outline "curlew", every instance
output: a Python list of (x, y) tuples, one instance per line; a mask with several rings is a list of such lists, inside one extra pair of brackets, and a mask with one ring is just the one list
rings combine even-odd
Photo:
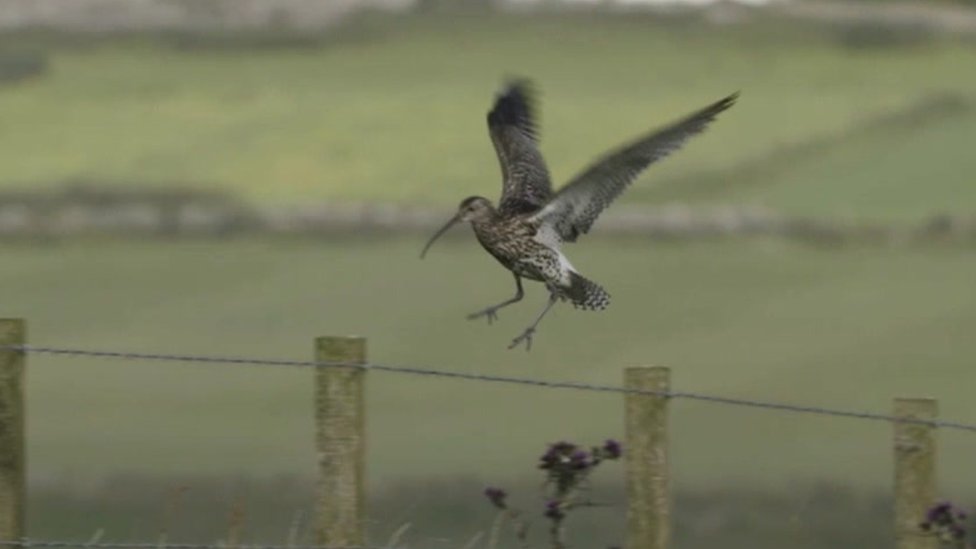
[(487, 117), (488, 128), (502, 171), (502, 195), (496, 208), (488, 198), (474, 196), (464, 199), (453, 217), (431, 237), (421, 253), (421, 259), (437, 239), (458, 222), (469, 222), (480, 244), (515, 276), (516, 292), (512, 298), (468, 315), (468, 319), (487, 318), (489, 323), (497, 319), (497, 310), (523, 300), (522, 278), (544, 283), (549, 293), (547, 304), (530, 325), (510, 343), (510, 350), (523, 342), (530, 349), (537, 326), (557, 301), (566, 300), (584, 310), (602, 310), (608, 306), (611, 297), (601, 286), (579, 274), (561, 251), (561, 245), (587, 233), (601, 212), (649, 165), (677, 150), (691, 137), (703, 131), (717, 116), (735, 103), (738, 93), (730, 95), (667, 126), (657, 129), (605, 154), (554, 193), (547, 167), (540, 151), (532, 85), (525, 79), (509, 83), (498, 95)]

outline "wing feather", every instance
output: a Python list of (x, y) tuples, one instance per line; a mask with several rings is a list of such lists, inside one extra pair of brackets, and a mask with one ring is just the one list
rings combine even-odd
[(544, 160), (538, 148), (538, 129), (536, 121), (534, 95), (531, 84), (526, 80), (517, 80), (509, 83), (497, 97), (493, 107), (487, 116), (489, 131), (500, 165), (503, 179), (503, 187), (499, 207), (500, 213), (511, 214), (535, 212), (548, 202), (552, 195), (550, 176)]
[(670, 125), (652, 132), (624, 146), (605, 155), (577, 176), (555, 194), (545, 207), (532, 217), (544, 226), (550, 226), (563, 241), (574, 242), (579, 235), (588, 232), (599, 215), (649, 165), (681, 148), (689, 138), (704, 131), (717, 115), (734, 104), (738, 96), (738, 91)]

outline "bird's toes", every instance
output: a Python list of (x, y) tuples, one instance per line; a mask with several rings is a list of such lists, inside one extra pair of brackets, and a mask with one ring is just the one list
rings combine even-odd
[(517, 346), (524, 341), (525, 342), (526, 350), (527, 352), (531, 350), (532, 338), (535, 331), (533, 327), (524, 332), (514, 339), (508, 347), (508, 349), (513, 349)]
[(488, 309), (467, 315), (467, 320), (474, 320), (479, 318), (483, 316), (486, 317), (489, 325), (494, 321), (498, 319), (497, 313), (495, 309)]

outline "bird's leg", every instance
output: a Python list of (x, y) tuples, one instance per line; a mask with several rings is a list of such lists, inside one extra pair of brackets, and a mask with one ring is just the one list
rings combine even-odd
[(483, 316), (486, 316), (490, 325), (492, 321), (497, 320), (497, 310), (521, 300), (524, 295), (520, 277), (516, 274), (514, 275), (517, 286), (517, 291), (515, 296), (501, 303), (471, 314), (466, 317), (470, 320), (473, 320)]
[(556, 293), (550, 291), (549, 299), (545, 307), (532, 324), (521, 334), (512, 341), (508, 348), (512, 349), (519, 345), (523, 341), (525, 341), (527, 351), (531, 350), (532, 337), (535, 332), (537, 326), (543, 318), (556, 302), (558, 298)]

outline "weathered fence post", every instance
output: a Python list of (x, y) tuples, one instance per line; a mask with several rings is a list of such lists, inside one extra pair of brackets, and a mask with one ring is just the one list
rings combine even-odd
[[(0, 348), (0, 540), (18, 540), (24, 537), (25, 515), (25, 429), (23, 383), (25, 356), (22, 351)], [(20, 319), (0, 319), (0, 347), (26, 344), (26, 322)]]
[[(625, 395), (626, 419), (624, 447), (628, 504), (626, 549), (666, 549), (670, 541), (670, 529), (671, 501), (668, 465), (667, 396), (629, 392)], [(665, 367), (634, 367), (625, 369), (625, 388), (630, 391), (668, 392), (670, 387), (670, 370)]]
[[(933, 504), (936, 496), (935, 462), (936, 450), (934, 426), (920, 423), (896, 422), (894, 426), (894, 448), (895, 470), (894, 486), (895, 504), (895, 533), (897, 549), (936, 549), (938, 540), (920, 530), (920, 523), (924, 521), (927, 509)], [(896, 398), (894, 402), (894, 416), (919, 420), (934, 420), (937, 415), (937, 403), (934, 399), (922, 398)]]
[(317, 489), (318, 517), (316, 523), (317, 544), (337, 547), (364, 546), (365, 473), (364, 368), (366, 357), (366, 340), (359, 337), (323, 337), (316, 340), (316, 361), (348, 364), (340, 366), (321, 366), (316, 369), (316, 442), (319, 477)]

